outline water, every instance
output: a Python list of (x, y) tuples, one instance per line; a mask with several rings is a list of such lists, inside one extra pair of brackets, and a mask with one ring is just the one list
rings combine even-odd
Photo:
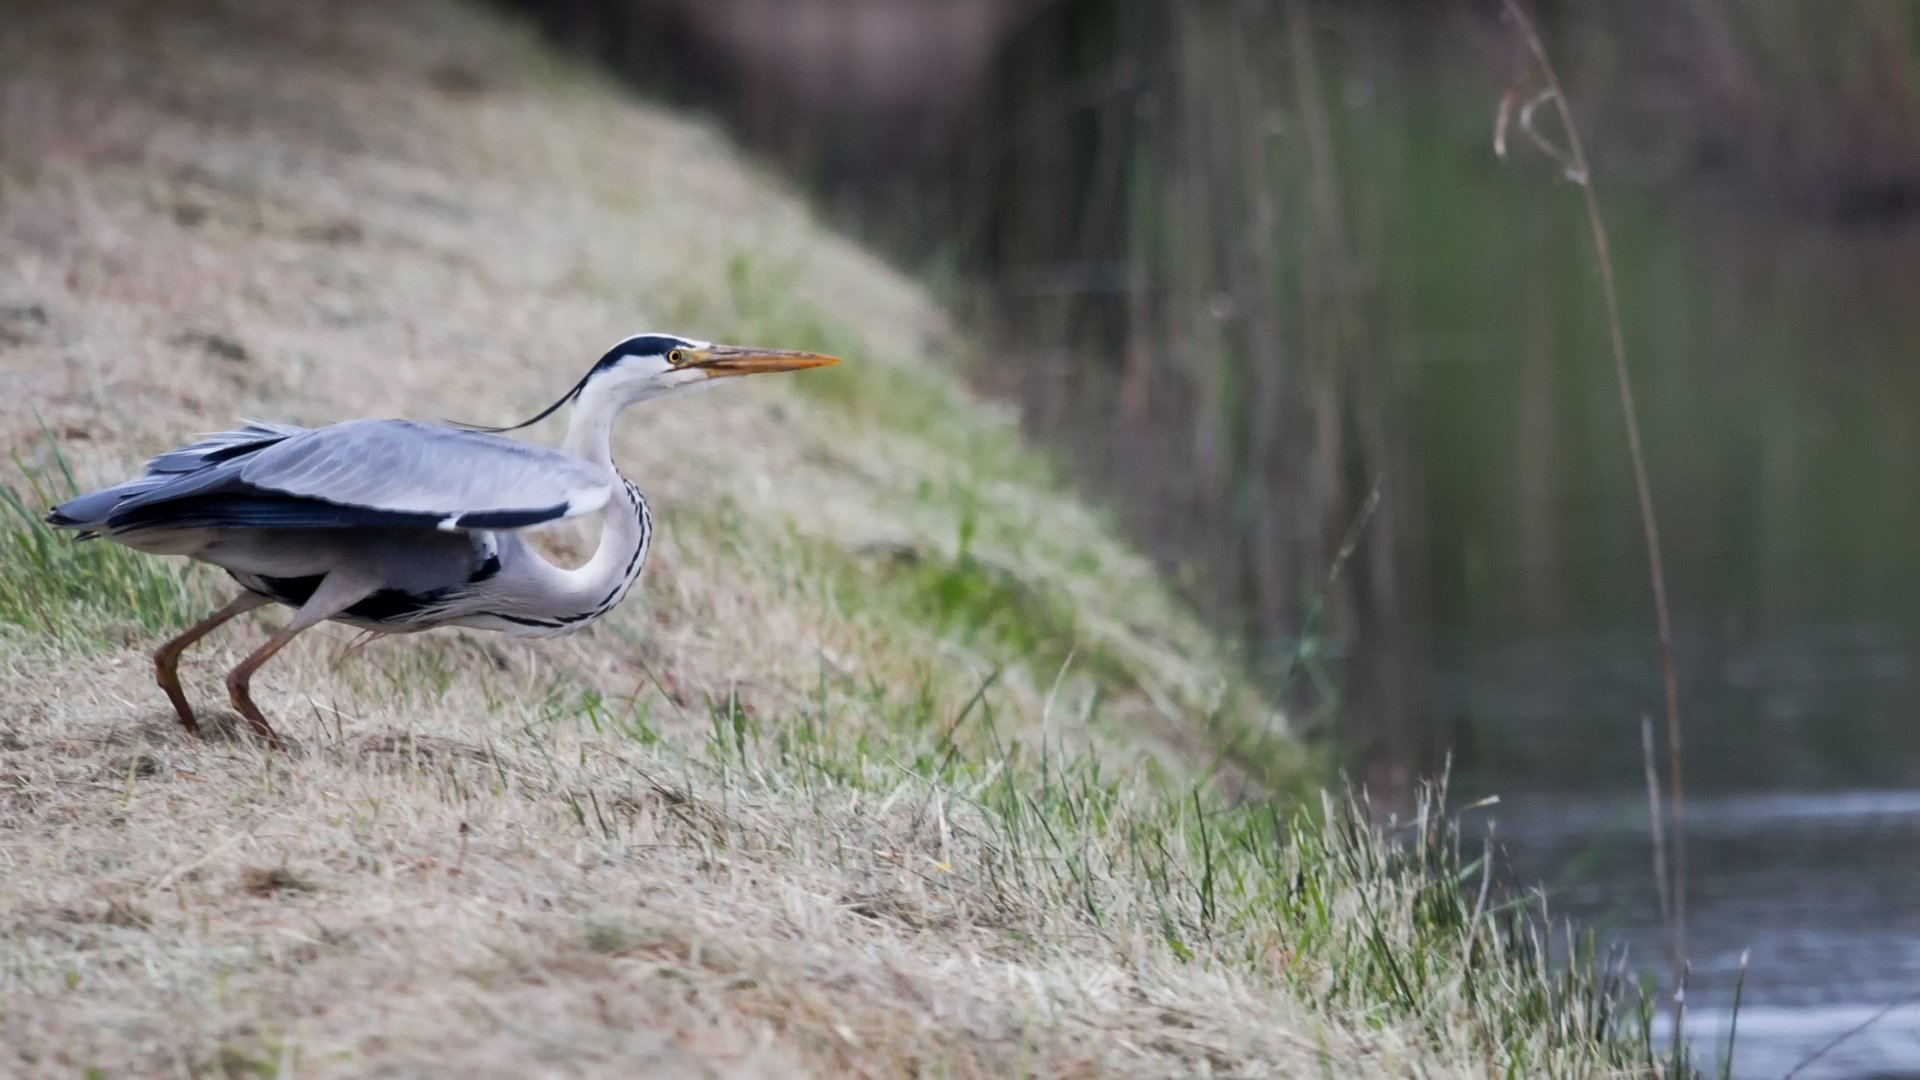
[[(1912, 720), (1920, 689), (1920, 665), (1900, 634), (1886, 626), (1855, 622), (1736, 641), (1695, 628), (1679, 638), (1687, 740), (1689, 1035), (1703, 1061), (1723, 1053), (1742, 956), (1749, 958), (1732, 1069), (1734, 1076), (1848, 1079), (1920, 1076), (1920, 801)], [(1437, 688), (1436, 699), (1458, 715), (1458, 744), (1473, 764), (1455, 787), (1462, 799), (1500, 794), (1498, 806), (1479, 814), (1508, 854), (1517, 877), (1543, 887), (1554, 912), (1627, 949), (1636, 967), (1666, 981), (1666, 935), (1655, 890), (1639, 716), (1659, 700), (1658, 668), (1647, 634), (1561, 634), (1501, 647), (1481, 646)]]
[[(1872, 1023), (1794, 1074), (1809, 1079), (1920, 1077), (1920, 900), (1912, 856), (1920, 849), (1920, 791), (1889, 790), (1704, 797), (1688, 807), (1690, 1033), (1702, 1058), (1715, 1059), (1723, 1046), (1741, 955), (1750, 956), (1732, 1071), (1736, 1077), (1780, 1077), (1862, 1023)], [(1576, 797), (1538, 793), (1507, 797), (1487, 814), (1519, 873), (1545, 884), (1555, 912), (1594, 927), (1648, 966), (1659, 969), (1665, 944), (1652, 880), (1646, 799), (1630, 795)]]
[[(1724, 1045), (1741, 956), (1749, 958), (1732, 1073), (1738, 1077), (1781, 1077), (1835, 1040), (1844, 1040), (1795, 1075), (1832, 1080), (1920, 1076), (1920, 928), (1920, 786), (1916, 786), (1915, 702), (1920, 699), (1920, 666), (1908, 641), (1893, 625), (1856, 622), (1753, 636), (1683, 627), (1678, 651), (1687, 739), (1688, 930), (1690, 1034), (1701, 1057), (1715, 1059)], [(1627, 948), (1636, 966), (1665, 980), (1665, 936), (1655, 890), (1639, 718), (1659, 702), (1658, 667), (1647, 632), (1581, 633), (1564, 628), (1517, 643), (1475, 646), (1439, 682), (1434, 695), (1469, 769), (1456, 786), (1461, 797), (1502, 796), (1485, 816), (1521, 880), (1541, 883), (1554, 911)]]
[[(1794, 1075), (1829, 1078), (1920, 1077), (1920, 819), (1920, 637), (1916, 627), (1915, 513), (1920, 464), (1911, 436), (1920, 407), (1910, 357), (1920, 354), (1920, 318), (1886, 296), (1886, 281), (1914, 281), (1920, 243), (1880, 235), (1847, 237), (1745, 213), (1675, 215), (1672, 201), (1616, 199), (1628, 275), (1661, 281), (1660, 291), (1628, 288), (1657, 505), (1663, 510), (1687, 750), (1691, 1034), (1704, 1058), (1724, 1041), (1740, 954), (1751, 954), (1732, 1074), (1779, 1078), (1832, 1041), (1848, 1037)], [(1450, 748), (1469, 778), (1462, 796), (1500, 792), (1499, 830), (1521, 877), (1546, 884), (1557, 910), (1628, 946), (1645, 971), (1664, 970), (1647, 828), (1640, 721), (1648, 715), (1665, 735), (1641, 541), (1619, 450), (1590, 412), (1584, 434), (1564, 396), (1529, 405), (1525, 359), (1508, 354), (1461, 373), (1429, 372), (1428, 401), (1451, 403), (1447, 422), (1477, 427), (1465, 450), (1434, 440), (1451, 485), (1428, 493), (1437, 529), (1425, 704), (1435, 720), (1430, 746)], [(1590, 380), (1604, 360), (1575, 345), (1556, 347), (1554, 380)], [(1456, 396), (1460, 380), (1517, 388), (1478, 400)], [(1524, 439), (1529, 408), (1559, 417)], [(1663, 236), (1635, 217), (1673, 221)]]
[[(1860, 223), (1684, 168), (1652, 168), (1618, 144), (1600, 148), (1601, 181), (1672, 595), (1688, 783), (1690, 1034), (1706, 1062), (1724, 1041), (1741, 954), (1750, 956), (1733, 1066), (1735, 1077), (1779, 1077), (1868, 1020), (1873, 1021), (1794, 1075), (1842, 1080), (1920, 1076), (1920, 807), (1920, 392), (1920, 226), (1904, 212)], [(1418, 470), (1417, 676), (1426, 763), (1451, 752), (1462, 799), (1501, 794), (1491, 817), (1520, 877), (1545, 886), (1555, 909), (1627, 947), (1643, 971), (1665, 973), (1643, 774), (1641, 718), (1665, 730), (1645, 557), (1584, 226), (1572, 192), (1536, 174), (1523, 183), (1470, 152), (1482, 118), (1441, 91), (1423, 105), (1381, 103), (1429, 119), (1383, 137), (1376, 122), (1349, 118), (1353, 157), (1383, 161), (1370, 183), (1412, 194), (1384, 231), (1414, 253), (1380, 264), (1387, 344), (1406, 392), (1410, 457)]]

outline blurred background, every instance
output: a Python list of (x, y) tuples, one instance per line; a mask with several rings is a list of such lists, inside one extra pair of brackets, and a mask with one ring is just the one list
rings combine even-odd
[[(710, 115), (816, 199), (820, 211), (935, 285), (981, 345), (976, 384), (1009, 403), (1244, 653), (1303, 730), (1335, 739), (1354, 774), (1384, 793), (1451, 765), (1456, 796), (1501, 795), (1489, 821), (1518, 871), (1655, 971), (1659, 963), (1639, 725), (1662, 710), (1648, 575), (1593, 252), (1576, 185), (1524, 138), (1505, 165), (1491, 151), (1496, 105), (1525, 68), (1522, 41), (1494, 0), (526, 0), (518, 5), (553, 37), (653, 98)], [(1612, 244), (1672, 597), (1690, 793), (1692, 1012), (1704, 1036), (1723, 1029), (1741, 952), (1752, 950), (1736, 1074), (1778, 1076), (1837, 1036), (1880, 1016), (1800, 1076), (1920, 1076), (1920, 814), (1920, 483), (1920, 5), (1898, 0), (1543, 0), (1531, 6), (1584, 130)]]

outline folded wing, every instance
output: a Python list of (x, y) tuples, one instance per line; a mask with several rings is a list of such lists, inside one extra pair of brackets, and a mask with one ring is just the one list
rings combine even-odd
[(300, 528), (356, 526), (414, 526), (453, 530), (512, 530), (599, 510), (609, 498), (614, 480), (611, 471), (566, 453), (498, 436), (405, 420), (358, 420), (312, 429), (254, 423), (152, 458), (144, 477), (61, 504), (48, 518), (55, 525), (115, 532), (149, 528)]

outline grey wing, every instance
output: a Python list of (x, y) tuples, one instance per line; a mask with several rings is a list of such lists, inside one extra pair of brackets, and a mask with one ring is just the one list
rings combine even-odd
[(611, 470), (561, 452), (501, 436), (412, 421), (356, 420), (317, 429), (275, 444), (246, 458), (238, 478), (251, 488), (335, 504), (397, 514), (429, 516), (442, 529), (515, 529), (599, 510), (611, 496), (614, 479)]
[(248, 420), (238, 429), (204, 435), (196, 442), (154, 457), (145, 466), (149, 474), (175, 474), (191, 472), (232, 459), (295, 436), (305, 434), (313, 429), (292, 425)]
[(357, 420), (314, 429), (252, 423), (151, 459), (146, 476), (62, 503), (47, 518), (53, 525), (118, 532), (150, 528), (305, 528), (359, 525), (433, 527), (446, 530), (497, 530), (522, 528), (599, 509), (612, 493), (612, 472), (571, 455), (493, 435), (402, 420)]
[[(159, 498), (191, 493), (205, 485), (195, 482), (212, 475), (214, 467), (311, 429), (296, 426), (247, 420), (240, 429), (203, 435), (197, 441), (149, 459), (144, 476), (72, 498), (53, 508), (45, 520), (59, 527), (90, 529), (107, 527), (115, 512), (139, 499), (149, 503)], [(93, 534), (82, 533), (82, 540)]]

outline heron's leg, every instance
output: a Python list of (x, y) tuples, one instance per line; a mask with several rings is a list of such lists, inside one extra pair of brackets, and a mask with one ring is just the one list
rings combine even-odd
[(181, 686), (177, 672), (180, 657), (186, 648), (232, 618), (257, 608), (269, 602), (266, 598), (251, 592), (244, 592), (211, 616), (161, 645), (153, 655), (158, 685), (163, 689), (176, 711), (179, 720), (189, 733), (199, 734), (198, 724)]
[(281, 747), (281, 741), (249, 696), (250, 679), (255, 671), (302, 632), (344, 611), (376, 591), (378, 586), (361, 575), (336, 570), (326, 577), (283, 629), (277, 632), (229, 672), (226, 681), (231, 703), (260, 735), (275, 747)]

